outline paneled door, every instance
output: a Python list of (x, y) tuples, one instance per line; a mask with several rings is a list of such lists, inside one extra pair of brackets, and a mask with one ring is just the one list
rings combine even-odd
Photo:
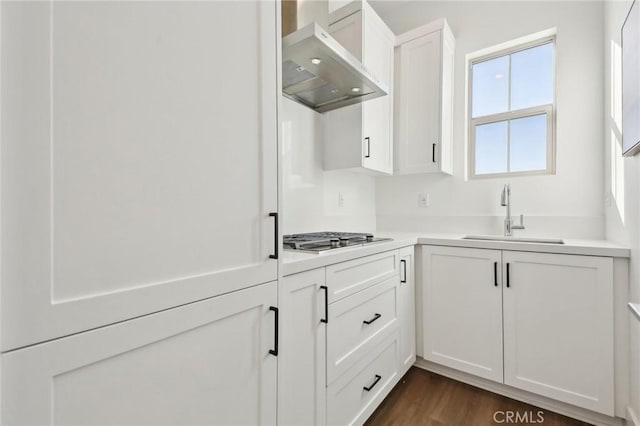
[(277, 279), (275, 223), (277, 207), (277, 58), (276, 3), (272, 1), (222, 2), (55, 2), (2, 2), (1, 7), (1, 211), (2, 351), (10, 350), (143, 315)]
[(328, 291), (325, 281), (325, 268), (320, 268), (284, 277), (279, 288), (279, 303), (282, 310), (280, 325), (281, 334), (278, 373), (278, 424), (286, 426), (314, 425), (321, 426), (327, 424), (326, 417), (326, 372), (327, 368), (326, 349), (328, 310)]
[(503, 382), (502, 331), (502, 292), (500, 270), (501, 252), (497, 250), (432, 246), (424, 245), (422, 248), (423, 260), (423, 355), (424, 359), (498, 382)]
[(612, 258), (508, 251), (503, 251), (505, 285), (503, 289), (504, 313), (504, 383), (522, 389), (612, 416), (614, 415), (614, 396), (613, 263)]
[(2, 354), (2, 390), (1, 423), (8, 425), (252, 425), (276, 424), (276, 366), (277, 340), (275, 331), (277, 311), (272, 309), (277, 297), (277, 284), (273, 282), (113, 325)]
[(400, 325), (400, 337), (399, 341), (400, 357), (400, 374), (403, 375), (415, 363), (416, 357), (416, 338), (415, 291), (415, 251), (414, 246), (410, 246), (399, 249), (400, 263), (400, 281), (398, 295), (398, 314)]

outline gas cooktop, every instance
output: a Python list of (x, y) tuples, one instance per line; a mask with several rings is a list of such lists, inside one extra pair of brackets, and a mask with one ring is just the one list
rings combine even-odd
[(351, 247), (356, 247), (379, 242), (393, 240), (390, 238), (376, 238), (373, 234), (367, 233), (339, 232), (316, 232), (314, 233), (308, 233), (285, 235), (283, 237), (284, 249), (291, 250), (318, 253), (330, 250)]

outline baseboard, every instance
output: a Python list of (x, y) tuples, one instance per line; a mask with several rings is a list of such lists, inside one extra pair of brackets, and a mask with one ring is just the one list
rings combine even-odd
[(629, 406), (628, 408), (627, 406), (627, 426), (640, 426), (640, 416), (638, 416), (637, 412), (636, 414), (633, 408)]
[[(524, 391), (499, 383), (465, 373), (425, 360), (421, 358), (417, 358), (415, 366), (420, 368), (470, 385), (532, 405), (585, 422), (600, 426), (624, 426), (626, 420), (616, 417), (612, 417), (581, 408)], [(634, 426), (640, 426), (636, 419)], [(631, 410), (629, 407), (630, 415), (633, 416)]]

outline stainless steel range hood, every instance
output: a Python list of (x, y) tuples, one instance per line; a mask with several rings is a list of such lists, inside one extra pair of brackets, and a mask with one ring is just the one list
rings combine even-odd
[(285, 95), (321, 113), (386, 95), (389, 89), (368, 71), (357, 59), (315, 22), (283, 37), (283, 91)]

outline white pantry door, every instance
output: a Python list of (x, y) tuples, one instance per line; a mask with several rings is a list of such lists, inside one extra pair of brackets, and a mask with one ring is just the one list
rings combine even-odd
[(275, 333), (276, 313), (271, 308), (277, 297), (277, 283), (273, 282), (65, 338), (2, 354), (2, 390), (1, 423), (8, 425), (253, 425), (276, 424), (276, 357), (269, 352), (276, 349)]
[(1, 233), (2, 351), (10, 350), (277, 279), (277, 261), (270, 258), (274, 251), (274, 218), (268, 214), (277, 210), (277, 52), (276, 7), (275, 1), (129, 2), (1, 2)]

